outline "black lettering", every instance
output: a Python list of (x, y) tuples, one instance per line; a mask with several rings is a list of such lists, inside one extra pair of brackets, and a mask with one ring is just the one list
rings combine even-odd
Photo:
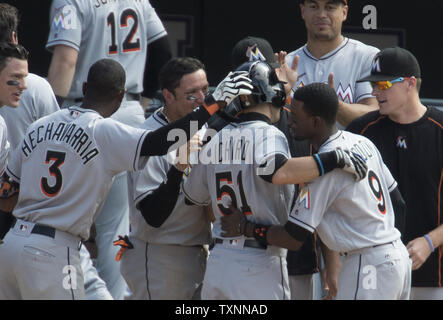
[(33, 136), (35, 132), (35, 130), (31, 131), (28, 135), (29, 140), (32, 150), (34, 150), (36, 146), (33, 142), (34, 142), (35, 138), (34, 140)]
[(64, 123), (59, 123), (54, 134), (51, 138), (53, 140), (59, 140), (60, 136), (62, 133), (64, 129), (66, 124)]
[(76, 131), (72, 137), (71, 141), (68, 143), (72, 146), (71, 147), (75, 149), (75, 146), (74, 146), (79, 139), (83, 133), (84, 131), (83, 129), (79, 127)]
[(70, 125), (68, 129), (67, 129), (65, 134), (63, 138), (62, 137), (62, 141), (66, 141), (64, 142), (69, 143), (70, 138), (76, 126), (77, 125), (74, 124)]
[(41, 143), (43, 140), (43, 139), (40, 135), (40, 129), (44, 128), (44, 126), (39, 126), (37, 129), (37, 143)]
[[(84, 156), (83, 155), (87, 149), (88, 149), (92, 142), (90, 141), (86, 148), (84, 149), (80, 155), (80, 156)], [(87, 135), (86, 136), (87, 138)]]
[(83, 132), (82, 136), (80, 138), (80, 140), (79, 140), (74, 148), (75, 150), (76, 148), (76, 152), (79, 153), (81, 148), (82, 148), (84, 144), (88, 141), (89, 138), (87, 134)]
[(25, 156), (27, 157), (29, 153), (33, 152), (32, 151), (28, 144), (27, 144), (26, 140), (23, 140), (23, 145), (22, 150)]
[(83, 157), (82, 156), (82, 160), (84, 160), (83, 164), (85, 164), (98, 155), (99, 153), (98, 149), (95, 148), (91, 150)]
[(46, 141), (50, 139), (51, 137), (54, 124), (54, 122), (52, 122), (48, 124), (46, 128), (44, 140)]

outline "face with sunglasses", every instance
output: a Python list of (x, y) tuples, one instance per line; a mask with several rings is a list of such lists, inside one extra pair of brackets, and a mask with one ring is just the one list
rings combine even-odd
[(409, 95), (410, 90), (415, 90), (416, 81), (415, 77), (400, 77), (392, 80), (376, 81), (370, 83), (373, 89), (372, 94), (377, 99), (380, 109), (380, 113), (385, 115), (389, 115), (393, 113), (401, 112), (403, 106), (407, 103)]

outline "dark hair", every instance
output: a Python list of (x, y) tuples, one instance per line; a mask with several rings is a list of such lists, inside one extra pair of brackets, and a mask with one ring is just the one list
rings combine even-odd
[(173, 58), (166, 63), (161, 69), (159, 75), (159, 83), (161, 89), (166, 89), (174, 94), (175, 87), (176, 88), (180, 85), (180, 81), (182, 77), (186, 75), (197, 71), (201, 69), (205, 70), (204, 64), (199, 60), (194, 58), (188, 57), (180, 57), (176, 58)]
[(16, 58), (22, 60), (27, 60), (29, 55), (28, 51), (22, 46), (6, 42), (0, 42), (0, 71), (2, 71), (5, 67), (8, 59), (12, 58)]
[(17, 8), (11, 5), (4, 3), (0, 3), (0, 42), (11, 42), (12, 32), (18, 33), (17, 32), (19, 21), (19, 13)]
[(293, 99), (301, 101), (304, 103), (304, 111), (312, 116), (318, 116), (324, 119), (328, 124), (332, 124), (336, 122), (336, 118), (339, 104), (337, 96), (334, 90), (328, 84), (322, 83), (312, 83), (305, 86), (299, 88), (295, 91)]
[(87, 96), (95, 101), (109, 101), (113, 99), (123, 90), (125, 90), (126, 74), (121, 64), (114, 60), (110, 59), (101, 59), (96, 62), (90, 67), (87, 78)]

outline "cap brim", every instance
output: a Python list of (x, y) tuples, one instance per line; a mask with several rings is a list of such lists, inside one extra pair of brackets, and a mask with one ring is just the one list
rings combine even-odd
[(379, 74), (373, 74), (358, 80), (355, 82), (367, 82), (388, 81), (398, 78), (398, 76), (385, 75)]

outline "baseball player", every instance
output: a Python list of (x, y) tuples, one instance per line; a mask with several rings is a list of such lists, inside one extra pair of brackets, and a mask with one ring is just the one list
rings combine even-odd
[[(201, 151), (198, 164), (193, 167), (189, 176), (183, 185), (184, 194), (195, 205), (207, 205), (211, 202), (215, 218), (212, 232), (215, 239), (215, 246), (209, 257), (203, 284), (202, 299), (290, 299), (286, 263), (286, 249), (276, 246), (263, 244), (263, 235), (258, 224), (253, 236), (245, 237), (238, 233), (227, 237), (222, 230), (221, 218), (230, 214), (230, 206), (240, 209), (251, 220), (260, 225), (272, 224), (283, 225), (287, 220), (294, 192), (293, 186), (286, 184), (310, 180), (337, 167), (344, 167), (338, 163), (348, 159), (346, 152), (334, 151), (320, 156), (290, 159), (288, 144), (284, 134), (270, 123), (277, 121), (280, 114), (280, 108), (284, 105), (286, 97), (283, 85), (278, 79), (273, 68), (265, 62), (258, 61), (244, 64), (238, 70), (247, 70), (254, 86), (252, 97), (241, 96), (237, 102), (243, 110), (237, 123), (232, 123), (228, 125), (210, 140)], [(319, 167), (325, 170), (320, 172)]]
[[(120, 64), (110, 59), (101, 59), (91, 67), (87, 80), (83, 87), (84, 99), (80, 107), (75, 106), (56, 112), (33, 123), (28, 129), (20, 145), (12, 154), (2, 184), (4, 199), (0, 202), (2, 211), (12, 211), (15, 219), (0, 248), (0, 299), (84, 299), (83, 275), (80, 268), (79, 248), (82, 240), (88, 239), (91, 226), (111, 186), (113, 176), (123, 171), (141, 169), (146, 162), (146, 157), (166, 154), (176, 142), (166, 139), (170, 130), (181, 129), (188, 139), (192, 121), (196, 121), (199, 129), (211, 115), (240, 94), (250, 94), (250, 80), (241, 73), (230, 73), (217, 87), (213, 93), (207, 96), (203, 105), (185, 117), (172, 124), (151, 132), (125, 125), (108, 118), (117, 110), (124, 96), (125, 72)], [(89, 181), (98, 182), (91, 189)], [(17, 188), (20, 188), (17, 201)]]
[[(42, 117), (59, 110), (59, 107), (52, 89), (49, 83), (43, 78), (29, 72), (26, 78), (27, 88), (20, 97), (19, 107), (15, 108), (5, 106), (0, 109), (0, 115), (4, 118), (5, 122), (10, 124), (8, 127), (8, 140), (12, 149), (16, 148), (25, 135), (26, 130), (31, 123)], [(106, 287), (104, 281), (99, 277), (97, 272), (93, 265), (85, 246), (82, 246), (80, 253), (82, 257), (82, 268), (85, 275), (85, 290), (87, 299), (108, 299), (112, 298)], [(0, 3), (0, 38), (1, 42), (10, 42), (18, 45), (18, 38), (17, 31), (19, 20), (19, 12), (14, 6), (4, 3)], [(6, 230), (0, 233), (0, 238), (8, 231)], [(12, 216), (8, 214), (2, 216), (11, 218)]]
[[(128, 299), (145, 299), (178, 300), (199, 299), (207, 258), (207, 252), (204, 247), (210, 243), (210, 223), (204, 207), (186, 205), (184, 195), (180, 191), (180, 183), (189, 173), (189, 168), (184, 174), (174, 166), (170, 154), (159, 157), (151, 157), (144, 169), (129, 175), (130, 213), (131, 230), (128, 238), (135, 248), (125, 251), (121, 259), (121, 272), (128, 284), (131, 294)], [(204, 65), (196, 58), (172, 58), (161, 70), (159, 79), (165, 101), (165, 105), (144, 122), (141, 128), (151, 131), (164, 126), (191, 112), (204, 101), (209, 86)], [(205, 126), (198, 132), (203, 139)]]
[[(64, 101), (63, 106), (69, 106), (80, 103), (82, 98), (82, 84), (85, 80), (90, 66), (99, 59), (108, 58), (118, 61), (127, 71), (126, 93), (121, 106), (111, 118), (138, 128), (145, 120), (141, 100), (141, 95), (150, 97), (158, 88), (156, 81), (158, 70), (171, 56), (167, 33), (162, 23), (148, 0), (138, 0), (98, 2), (87, 0), (54, 0), (51, 5), (50, 20), (51, 27), (46, 46), (53, 54), (47, 77), (59, 101)], [(129, 209), (127, 195), (127, 181), (126, 172), (116, 176), (108, 197), (96, 222), (97, 235), (95, 240), (98, 250), (98, 255), (95, 263), (100, 275), (105, 281), (114, 299), (122, 299), (125, 292), (126, 284), (119, 271), (119, 264), (113, 259), (118, 250), (112, 244), (119, 234), (127, 234), (129, 230)]]
[(372, 89), (368, 83), (358, 83), (356, 81), (369, 73), (373, 57), (379, 50), (374, 47), (366, 45), (356, 40), (344, 37), (341, 33), (342, 25), (347, 18), (348, 10), (347, 0), (302, 0), (300, 6), (301, 12), (307, 31), (307, 43), (302, 47), (288, 54), (287, 59), (289, 66), (294, 59), (299, 59), (298, 66), (298, 80), (294, 89), (313, 82), (320, 82), (329, 83), (334, 86), (340, 102), (337, 118), (340, 129), (347, 125), (354, 119), (370, 111), (378, 109), (377, 101), (372, 95)]
[[(366, 159), (367, 169), (367, 178), (356, 183), (340, 170), (335, 170), (331, 173), (306, 184), (301, 190), (285, 226), (256, 226), (254, 221), (237, 210), (234, 216), (227, 216), (223, 219), (230, 222), (225, 228), (231, 232), (240, 223), (244, 235), (251, 236), (258, 227), (264, 235), (261, 239), (265, 243), (277, 245), (293, 245), (294, 250), (299, 248), (308, 234), (317, 231), (323, 243), (334, 252), (327, 250), (325, 256), (326, 264), (327, 284), (329, 288), (329, 298), (333, 298), (337, 293), (337, 299), (408, 299), (411, 285), (411, 262), (406, 248), (400, 239), (400, 232), (394, 227), (394, 207), (390, 194), (394, 195), (395, 207), (402, 210), (401, 196), (395, 181), (383, 161), (376, 147), (367, 138), (337, 129), (335, 124), (338, 107), (338, 100), (333, 89), (326, 83), (312, 83), (296, 91), (291, 106), (292, 128), (296, 137), (308, 139), (322, 153), (339, 147), (353, 151)], [(337, 264), (340, 262), (337, 251), (343, 255), (341, 272), (339, 277)], [(334, 263), (329, 259), (335, 256)]]

